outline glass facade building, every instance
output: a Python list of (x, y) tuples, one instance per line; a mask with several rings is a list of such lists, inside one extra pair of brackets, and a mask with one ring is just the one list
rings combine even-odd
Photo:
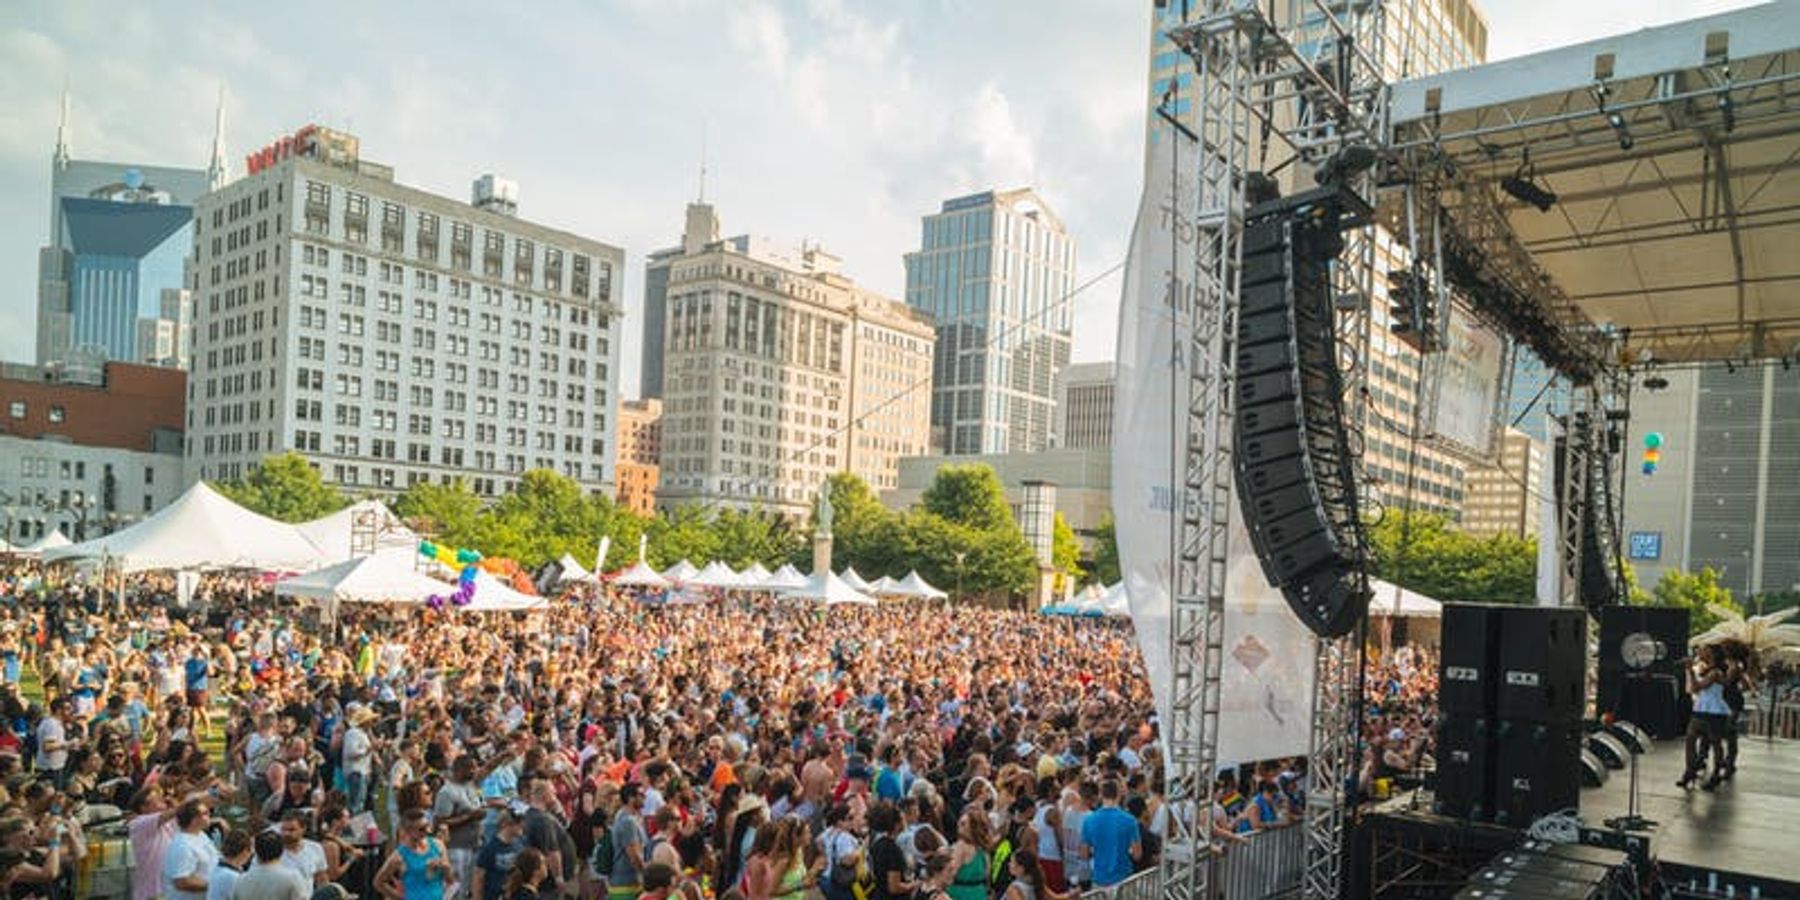
[(70, 347), (94, 351), (111, 360), (163, 362), (142, 357), (141, 333), (143, 323), (164, 318), (165, 292), (183, 290), (186, 258), (192, 247), (192, 207), (83, 198), (62, 198), (61, 207), (63, 280), (67, 286), (68, 332)]

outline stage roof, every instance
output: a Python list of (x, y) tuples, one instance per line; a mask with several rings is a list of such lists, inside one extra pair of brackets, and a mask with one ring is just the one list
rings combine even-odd
[[(1390, 97), (1393, 141), (1416, 175), (1428, 171), (1443, 182), (1442, 203), (1493, 259), (1515, 258), (1513, 271), (1542, 273), (1539, 301), (1570, 329), (1602, 325), (1628, 331), (1627, 348), (1665, 362), (1774, 358), (1800, 352), (1800, 0), (1786, 0), (1396, 84)], [(1531, 180), (1559, 196), (1546, 213), (1502, 193), (1500, 180), (1519, 174), (1529, 152)]]

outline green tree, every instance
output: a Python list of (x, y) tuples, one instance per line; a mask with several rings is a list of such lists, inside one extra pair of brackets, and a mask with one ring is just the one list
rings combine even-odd
[(1054, 568), (1078, 583), (1085, 575), (1080, 563), (1081, 546), (1074, 532), (1062, 512), (1056, 511), (1054, 518), (1052, 541), (1052, 558)]
[(1536, 543), (1505, 535), (1482, 537), (1452, 529), (1447, 520), (1440, 516), (1391, 510), (1369, 530), (1376, 576), (1441, 601), (1531, 603), (1536, 594)]
[(998, 529), (1010, 524), (1016, 528), (1010, 506), (1005, 497), (1004, 488), (995, 470), (987, 464), (962, 464), (940, 466), (920, 499), (924, 509), (952, 523), (981, 530)]
[(1719, 584), (1717, 572), (1709, 566), (1694, 574), (1672, 571), (1664, 573), (1650, 593), (1650, 605), (1690, 609), (1690, 634), (1700, 634), (1720, 621), (1721, 617), (1709, 608), (1716, 606), (1742, 613), (1742, 607), (1733, 597), (1729, 589)]
[[(884, 575), (902, 577), (911, 568), (896, 550), (894, 543), (899, 516), (880, 502), (870, 487), (859, 477), (850, 473), (836, 473), (829, 477), (826, 486), (833, 508), (833, 566), (839, 569), (852, 565), (865, 577), (874, 578)], [(789, 559), (803, 569), (810, 568), (811, 558), (810, 536), (816, 532), (816, 508), (808, 518), (804, 533), (794, 536), (795, 545)]]
[(1095, 540), (1096, 547), (1093, 568), (1093, 579), (1100, 584), (1109, 586), (1118, 583), (1122, 577), (1119, 558), (1115, 520), (1110, 512), (1105, 515), (1097, 529)]
[(697, 566), (703, 566), (717, 555), (719, 547), (717, 534), (707, 510), (699, 505), (686, 504), (652, 520), (648, 527), (650, 564), (658, 569), (664, 569), (683, 559)]
[(472, 547), (479, 536), (480, 520), (484, 513), (481, 499), (474, 494), (465, 480), (458, 478), (448, 485), (422, 481), (409, 485), (395, 500), (395, 513), (421, 533), (432, 535), (437, 541), (458, 547)]
[[(711, 524), (718, 558), (735, 569), (744, 569), (754, 562), (773, 568), (794, 557), (803, 543), (788, 522), (779, 515), (759, 510), (722, 509), (713, 516)], [(699, 560), (693, 560), (698, 564), (705, 564)]]
[(319, 518), (343, 508), (348, 501), (337, 489), (324, 483), (319, 473), (304, 456), (291, 451), (283, 454), (268, 456), (243, 479), (229, 482), (216, 482), (212, 486), (226, 497), (250, 510), (284, 522), (301, 522)]

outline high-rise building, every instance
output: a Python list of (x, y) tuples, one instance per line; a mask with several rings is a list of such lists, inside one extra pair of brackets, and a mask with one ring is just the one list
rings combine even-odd
[(1057, 374), (1069, 363), (1072, 311), (1067, 299), (1073, 291), (1076, 261), (1075, 243), (1058, 218), (1033, 190), (988, 191), (944, 201), (939, 212), (924, 217), (920, 250), (906, 255), (908, 305), (931, 316), (936, 324), (936, 343), (932, 374), (931, 419), (934, 445), (953, 455), (1039, 451), (1051, 445)]
[(681, 254), (669, 260), (663, 375), (663, 442), (658, 505), (667, 509), (692, 502), (805, 516), (826, 476), (849, 470), (878, 488), (895, 484), (898, 457), (923, 454), (928, 448), (929, 396), (923, 388), (929, 372), (932, 332), (929, 322), (897, 302), (868, 291), (840, 273), (840, 260), (815, 246), (791, 254), (748, 236), (718, 240), (719, 226), (710, 206), (691, 205)]
[(1540, 441), (1549, 441), (1549, 421), (1551, 417), (1566, 415), (1570, 409), (1571, 390), (1568, 382), (1542, 363), (1529, 349), (1519, 345), (1514, 359), (1510, 394), (1506, 407), (1508, 423)]
[[(1365, 435), (1364, 469), (1381, 501), (1390, 509), (1406, 508), (1458, 518), (1465, 500), (1465, 463), (1420, 437), (1429, 429), (1416, 353), (1389, 333), (1386, 273), (1409, 265), (1405, 242), (1377, 229), (1374, 294), (1370, 304), (1377, 326), (1368, 368), (1370, 408)], [(1488, 35), (1486, 19), (1472, 0), (1400, 0), (1386, 3), (1383, 69), (1389, 81), (1474, 65), (1484, 61)], [(1204, 4), (1165, 0), (1153, 0), (1153, 7), (1146, 137), (1151, 144), (1171, 138), (1172, 131), (1156, 111), (1167, 97), (1169, 112), (1190, 129), (1198, 129), (1199, 107), (1194, 101), (1194, 67), (1166, 35), (1166, 30), (1198, 16)], [(1279, 0), (1274, 6), (1275, 21), (1288, 22), (1295, 0)], [(1286, 151), (1276, 142), (1267, 163), (1272, 167), (1282, 162)], [(1309, 6), (1301, 8), (1316, 21), (1323, 21)], [(1317, 52), (1320, 48), (1301, 46), (1302, 55)]]
[(1111, 448), (1116, 382), (1116, 366), (1110, 362), (1071, 364), (1061, 372), (1057, 381), (1055, 424), (1056, 445), (1069, 448)]
[(620, 403), (618, 415), (618, 452), (616, 501), (621, 505), (641, 515), (654, 513), (655, 492), (659, 481), (662, 437), (662, 402), (654, 397)]
[[(1638, 384), (1632, 388), (1630, 430), (1623, 452), (1624, 553), (1644, 588), (1652, 588), (1667, 571), (1695, 572), (1711, 567), (1739, 600), (1767, 592), (1800, 590), (1800, 374), (1778, 365), (1657, 371), (1669, 385), (1654, 392)], [(1661, 435), (1654, 473), (1644, 473), (1645, 435)]]
[(1462, 530), (1481, 535), (1505, 534), (1523, 539), (1536, 538), (1540, 531), (1541, 503), (1549, 494), (1546, 478), (1548, 458), (1546, 444), (1521, 430), (1509, 428), (1504, 431), (1500, 451), (1492, 465), (1472, 465), (1466, 471), (1466, 492), (1462, 510)]
[(206, 170), (72, 159), (68, 97), (65, 92), (52, 169), (50, 235), (39, 255), (37, 363), (97, 373), (102, 362), (113, 360), (183, 367), (187, 364), (189, 297), (186, 264), (192, 244), (193, 203), (224, 178), (222, 102), (217, 119), (212, 162)]
[(361, 159), (356, 137), (310, 125), (249, 157), (248, 175), (202, 198), (196, 212), (194, 350), (188, 414), (188, 479), (242, 477), (266, 455), (294, 449), (310, 458), (328, 482), (358, 490), (398, 490), (416, 482), (467, 479), (479, 495), (504, 493), (527, 469), (554, 469), (595, 492), (613, 492), (620, 316), (614, 292), (625, 254), (619, 248), (517, 217), (518, 186), (489, 176), (475, 182), (469, 204), (396, 183), (391, 168)]

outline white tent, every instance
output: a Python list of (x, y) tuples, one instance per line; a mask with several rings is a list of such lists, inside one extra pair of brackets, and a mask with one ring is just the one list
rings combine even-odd
[(808, 578), (790, 564), (784, 564), (764, 580), (762, 587), (774, 591), (782, 591), (802, 587), (808, 583)]
[(45, 561), (111, 559), (125, 572), (161, 569), (248, 568), (275, 571), (310, 571), (331, 560), (297, 527), (252, 513), (199, 482), (162, 510), (128, 528), (100, 538), (44, 552)]
[(914, 570), (894, 585), (891, 591), (892, 596), (923, 599), (942, 599), (948, 597), (947, 593), (930, 585)]
[(317, 599), (333, 603), (422, 602), (431, 594), (446, 594), (454, 590), (454, 586), (429, 577), (416, 570), (408, 557), (397, 553), (379, 553), (374, 555), (352, 559), (278, 581), (274, 587), (276, 595)]
[(732, 588), (741, 585), (740, 576), (727, 565), (720, 561), (714, 560), (696, 574), (686, 580), (689, 585), (708, 588)]
[[(492, 611), (517, 611), (534, 609), (545, 605), (546, 598), (525, 594), (514, 589), (486, 571), (477, 571), (474, 594), (471, 604), (460, 608), (469, 612)], [(445, 586), (444, 593), (454, 591), (454, 586)]]
[(639, 560), (611, 580), (612, 585), (623, 587), (647, 587), (661, 588), (669, 586), (669, 581), (643, 561)]
[(661, 573), (664, 578), (672, 582), (679, 583), (685, 582), (697, 575), (699, 571), (693, 564), (686, 559), (682, 559)]
[(24, 545), (14, 548), (18, 554), (31, 557), (41, 556), (48, 551), (70, 546), (74, 543), (59, 530), (52, 530), (39, 539)]
[(856, 572), (853, 567), (846, 567), (841, 576), (843, 581), (858, 592), (869, 592), (872, 585)]
[(15, 553), (20, 549), (4, 539), (0, 539), (0, 554), (10, 554)]
[(868, 592), (880, 596), (890, 596), (894, 594), (894, 589), (900, 583), (889, 576), (882, 576), (871, 584)]
[(566, 553), (557, 561), (561, 568), (560, 581), (564, 583), (573, 582), (580, 582), (589, 583), (597, 581), (596, 577), (579, 564), (572, 555)]
[(1370, 615), (1381, 617), (1424, 618), (1442, 618), (1442, 602), (1382, 580), (1370, 578), (1370, 585), (1373, 595), (1369, 608)]
[(1109, 588), (1105, 589), (1101, 599), (1101, 610), (1103, 615), (1114, 617), (1130, 617), (1129, 599), (1122, 581)]
[(819, 601), (828, 606), (842, 604), (872, 605), (876, 603), (876, 599), (854, 588), (844, 579), (828, 571), (820, 575), (814, 575), (802, 586), (783, 591), (783, 596), (791, 599)]
[(760, 587), (770, 578), (771, 574), (760, 562), (754, 562), (738, 575), (740, 582), (744, 587)]
[(407, 526), (382, 502), (371, 499), (359, 502), (329, 515), (293, 526), (319, 548), (323, 559), (334, 562), (352, 559), (352, 536), (359, 524), (374, 527), (374, 550), (402, 549), (411, 554), (420, 543), (420, 536)]

